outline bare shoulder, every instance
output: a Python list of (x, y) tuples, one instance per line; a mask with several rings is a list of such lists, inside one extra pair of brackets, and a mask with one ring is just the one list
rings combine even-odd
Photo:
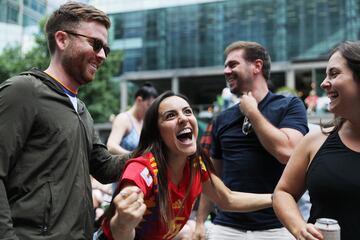
[(115, 118), (115, 120), (120, 121), (125, 121), (123, 120), (128, 121), (129, 117), (126, 115), (129, 113), (125, 112), (122, 112), (118, 114)]
[(127, 112), (123, 112), (121, 113), (120, 113), (116, 116), (114, 120), (114, 124), (119, 125), (126, 126), (130, 126), (130, 122), (129, 117)]
[[(325, 141), (327, 139), (328, 135), (323, 132), (320, 128), (314, 129), (313, 129), (304, 137), (303, 144), (306, 144), (309, 151), (310, 160), (311, 162), (313, 158)], [(332, 129), (325, 129), (325, 132), (327, 132), (331, 130)]]

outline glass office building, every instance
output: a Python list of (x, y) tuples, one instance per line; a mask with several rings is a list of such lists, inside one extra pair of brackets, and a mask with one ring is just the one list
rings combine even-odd
[(16, 43), (21, 44), (24, 51), (30, 48), (33, 40), (33, 35), (38, 29), (38, 24), (40, 19), (45, 16), (47, 9), (48, 4), (46, 0), (0, 0), (0, 30), (2, 34), (0, 38), (0, 52), (6, 45)]
[[(360, 0), (237, 0), (215, 1), (178, 1), (174, 0), (172, 5), (163, 1), (155, 1), (150, 7), (148, 1), (141, 0), (123, 1), (92, 1), (109, 14), (113, 24), (111, 29), (110, 40), (112, 48), (124, 50), (124, 61), (121, 68), (123, 75), (121, 79), (125, 81), (145, 80), (150, 78), (156, 80), (165, 88), (171, 88), (197, 98), (195, 102), (199, 103), (210, 100), (214, 93), (226, 85), (222, 77), (223, 53), (224, 48), (233, 41), (242, 40), (259, 42), (267, 48), (273, 61), (273, 73), (272, 77), (275, 87), (285, 85), (303, 91), (305, 97), (313, 81), (319, 87), (319, 82), (323, 79), (326, 62), (326, 57), (330, 49), (343, 40), (358, 40), (360, 32)], [(218, 83), (209, 96), (202, 96), (192, 93), (194, 86), (199, 87), (201, 92), (211, 91), (211, 87), (206, 86), (201, 89), (202, 84), (210, 85)], [(194, 76), (188, 73), (194, 71)]]
[(46, 12), (47, 2), (46, 0), (0, 0), (0, 22), (8, 23), (12, 24), (21, 25), (25, 27), (30, 26), (37, 25), (40, 18), (44, 16)]
[(294, 60), (301, 60), (321, 58), (327, 53), (330, 48), (345, 39), (354, 40), (358, 38), (360, 22), (359, 0), (301, 0), (297, 1), (285, 0), (228, 0), (179, 6), (115, 13), (110, 13), (113, 23), (112, 47), (124, 49), (126, 54), (123, 68), (123, 72), (166, 69), (212, 66), (223, 65), (223, 50), (230, 43), (237, 40), (245, 40), (256, 41), (264, 45), (269, 51), (274, 62)]

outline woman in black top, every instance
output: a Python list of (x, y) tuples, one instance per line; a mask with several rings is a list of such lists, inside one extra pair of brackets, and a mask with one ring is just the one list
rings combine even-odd
[[(317, 228), (313, 225), (317, 218), (332, 218), (337, 220), (341, 228), (341, 240), (360, 239), (360, 176), (359, 172), (360, 166), (360, 48), (360, 42), (344, 42), (334, 49), (331, 53), (326, 72), (326, 77), (321, 84), (330, 100), (329, 109), (336, 117), (330, 124), (323, 125), (321, 130), (307, 135), (297, 147), (290, 159), (274, 193), (274, 208), (277, 215), (282, 222), (297, 239), (324, 239)], [(304, 221), (297, 207), (296, 202), (304, 192), (305, 188), (309, 190), (312, 206), (308, 224)]]

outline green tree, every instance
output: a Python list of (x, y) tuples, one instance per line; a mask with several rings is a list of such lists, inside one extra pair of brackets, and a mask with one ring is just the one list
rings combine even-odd
[(111, 52), (106, 61), (97, 72), (95, 79), (89, 84), (83, 85), (79, 90), (79, 98), (85, 102), (89, 111), (96, 122), (104, 122), (108, 121), (111, 114), (117, 114), (119, 110), (120, 106), (120, 95), (119, 82), (112, 80), (114, 75), (118, 74), (119, 68), (120, 62), (121, 64), (122, 55), (120, 51), (115, 51)]
[[(82, 86), (79, 90), (79, 99), (84, 101), (95, 122), (106, 122), (112, 113), (116, 114), (119, 110), (120, 103), (119, 102), (119, 83), (112, 80), (114, 75), (118, 74), (122, 59), (122, 53), (118, 51), (111, 52), (106, 61), (98, 71), (95, 78), (92, 83)], [(0, 55), (0, 83), (13, 76), (21, 72), (33, 68), (44, 69), (49, 65), (50, 56), (47, 48), (47, 44), (44, 32), (45, 19), (39, 23), (40, 30), (39, 33), (35, 35), (35, 43), (32, 49), (23, 55), (20, 45), (6, 47)]]
[(25, 69), (24, 63), (22, 59), (21, 52), (21, 47), (18, 45), (11, 47), (6, 47), (0, 55), (0, 83), (4, 81), (15, 74)]

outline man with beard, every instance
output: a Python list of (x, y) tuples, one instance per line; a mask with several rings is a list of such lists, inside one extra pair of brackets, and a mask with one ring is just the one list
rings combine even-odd
[[(48, 45), (51, 56), (50, 65), (45, 71), (31, 70), (9, 79), (0, 85), (0, 235), (2, 239), (92, 239), (93, 214), (90, 174), (102, 183), (108, 183), (118, 180), (128, 156), (112, 156), (101, 142), (93, 127), (93, 121), (84, 103), (77, 99), (77, 91), (81, 85), (91, 82), (97, 70), (105, 60), (109, 51), (107, 40), (110, 20), (103, 12), (89, 5), (69, 2), (63, 5), (49, 17), (46, 26)], [(138, 194), (137, 189), (133, 189), (132, 199), (136, 199)]]
[[(296, 97), (286, 97), (272, 93), (268, 87), (268, 83), (270, 75), (270, 57), (265, 49), (260, 44), (253, 42), (244, 42), (240, 41), (230, 44), (225, 50), (225, 63), (224, 74), (231, 92), (240, 97), (240, 103), (220, 113), (213, 123), (211, 151), (210, 152), (215, 167), (224, 182), (231, 190), (258, 193), (272, 193), (295, 146), (308, 131), (306, 111), (303, 103)], [(218, 211), (209, 232), (210, 239), (248, 239), (252, 240), (273, 239), (292, 239), (291, 236), (278, 220), (272, 208), (248, 213), (237, 213)], [(196, 239), (205, 239), (203, 223), (207, 216), (210, 204), (205, 198), (201, 198), (201, 202), (198, 211), (197, 222)]]

